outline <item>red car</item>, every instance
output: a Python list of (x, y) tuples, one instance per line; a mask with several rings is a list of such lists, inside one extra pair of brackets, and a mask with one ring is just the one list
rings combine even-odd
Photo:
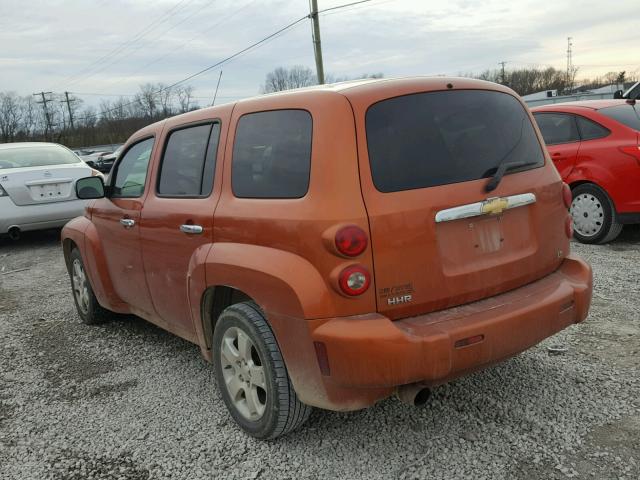
[(563, 179), (572, 189), (573, 199), (570, 211), (574, 221), (574, 237), (582, 243), (605, 243), (617, 238), (624, 224), (640, 223), (640, 106), (633, 100), (593, 100), (545, 105), (531, 109), (534, 115), (555, 165)]

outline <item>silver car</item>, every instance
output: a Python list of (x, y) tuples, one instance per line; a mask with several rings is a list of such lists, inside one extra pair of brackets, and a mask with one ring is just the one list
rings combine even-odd
[(102, 176), (102, 174), (86, 165), (80, 158), (67, 148), (61, 145), (41, 142), (43, 143), (16, 143), (0, 144), (0, 234), (8, 233), (14, 239), (19, 238), (22, 231), (61, 227), (70, 219), (83, 214), (86, 201), (77, 199), (75, 191), (75, 181), (81, 178), (91, 176)]

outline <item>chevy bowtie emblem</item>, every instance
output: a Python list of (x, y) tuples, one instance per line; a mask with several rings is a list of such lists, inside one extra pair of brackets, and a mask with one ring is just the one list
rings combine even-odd
[(482, 207), (482, 213), (486, 214), (497, 215), (503, 212), (509, 205), (509, 201), (505, 198), (491, 198), (483, 202)]

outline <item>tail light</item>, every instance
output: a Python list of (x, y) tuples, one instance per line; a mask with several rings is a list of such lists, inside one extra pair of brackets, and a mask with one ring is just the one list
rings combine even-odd
[(569, 209), (572, 203), (572, 193), (570, 187), (565, 183), (563, 183), (563, 187), (562, 191), (563, 201), (566, 208)]
[(339, 286), (343, 293), (350, 296), (355, 296), (363, 294), (369, 287), (371, 280), (371, 276), (368, 270), (364, 267), (360, 265), (353, 265), (343, 269), (338, 278)]
[(627, 146), (622, 146), (618, 148), (621, 152), (631, 156), (632, 157), (640, 164), (640, 146), (638, 145), (631, 145)]
[(573, 219), (569, 214), (566, 218), (565, 225), (565, 232), (567, 236), (567, 238), (571, 239), (573, 235)]
[(335, 244), (338, 251), (345, 256), (355, 257), (363, 253), (367, 247), (368, 241), (366, 233), (359, 227), (354, 225), (346, 226), (337, 231), (335, 238)]

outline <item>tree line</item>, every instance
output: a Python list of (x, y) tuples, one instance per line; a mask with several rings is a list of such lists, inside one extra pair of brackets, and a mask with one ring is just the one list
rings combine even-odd
[[(193, 94), (193, 86), (178, 86), (170, 88), (161, 83), (148, 83), (140, 86), (138, 92), (130, 97), (120, 97), (114, 100), (102, 100), (98, 106), (85, 105), (82, 99), (74, 95), (67, 97), (61, 95), (45, 96), (46, 104), (42, 104), (42, 97), (33, 95), (21, 96), (13, 92), (0, 92), (0, 142), (31, 141), (52, 141), (74, 147), (124, 142), (135, 131), (147, 125), (171, 116), (200, 108)], [(576, 71), (568, 76), (566, 71), (549, 67), (545, 68), (499, 69), (487, 70), (479, 74), (469, 74), (463, 75), (507, 85), (521, 95), (547, 90), (556, 90), (561, 94), (572, 91), (596, 88), (614, 83), (621, 84), (638, 81), (637, 75), (631, 75), (626, 72), (610, 72), (600, 77), (576, 81)], [(269, 93), (318, 84), (316, 77), (311, 68), (297, 65), (289, 68), (279, 67), (268, 73), (260, 89), (260, 93)], [(332, 83), (352, 79), (328, 74), (325, 82)], [(365, 74), (356, 78), (383, 78), (383, 73)]]
[(84, 101), (76, 95), (57, 95), (45, 94), (45, 103), (40, 95), (21, 96), (13, 92), (0, 92), (0, 142), (35, 141), (51, 141), (64, 144), (72, 148), (77, 147), (103, 144), (122, 143), (135, 131), (145, 126), (168, 117), (200, 108), (193, 96), (193, 86), (178, 86), (170, 88), (160, 83), (147, 83), (139, 87), (139, 91), (131, 97), (119, 97), (113, 100), (102, 99), (98, 106), (84, 105)]

